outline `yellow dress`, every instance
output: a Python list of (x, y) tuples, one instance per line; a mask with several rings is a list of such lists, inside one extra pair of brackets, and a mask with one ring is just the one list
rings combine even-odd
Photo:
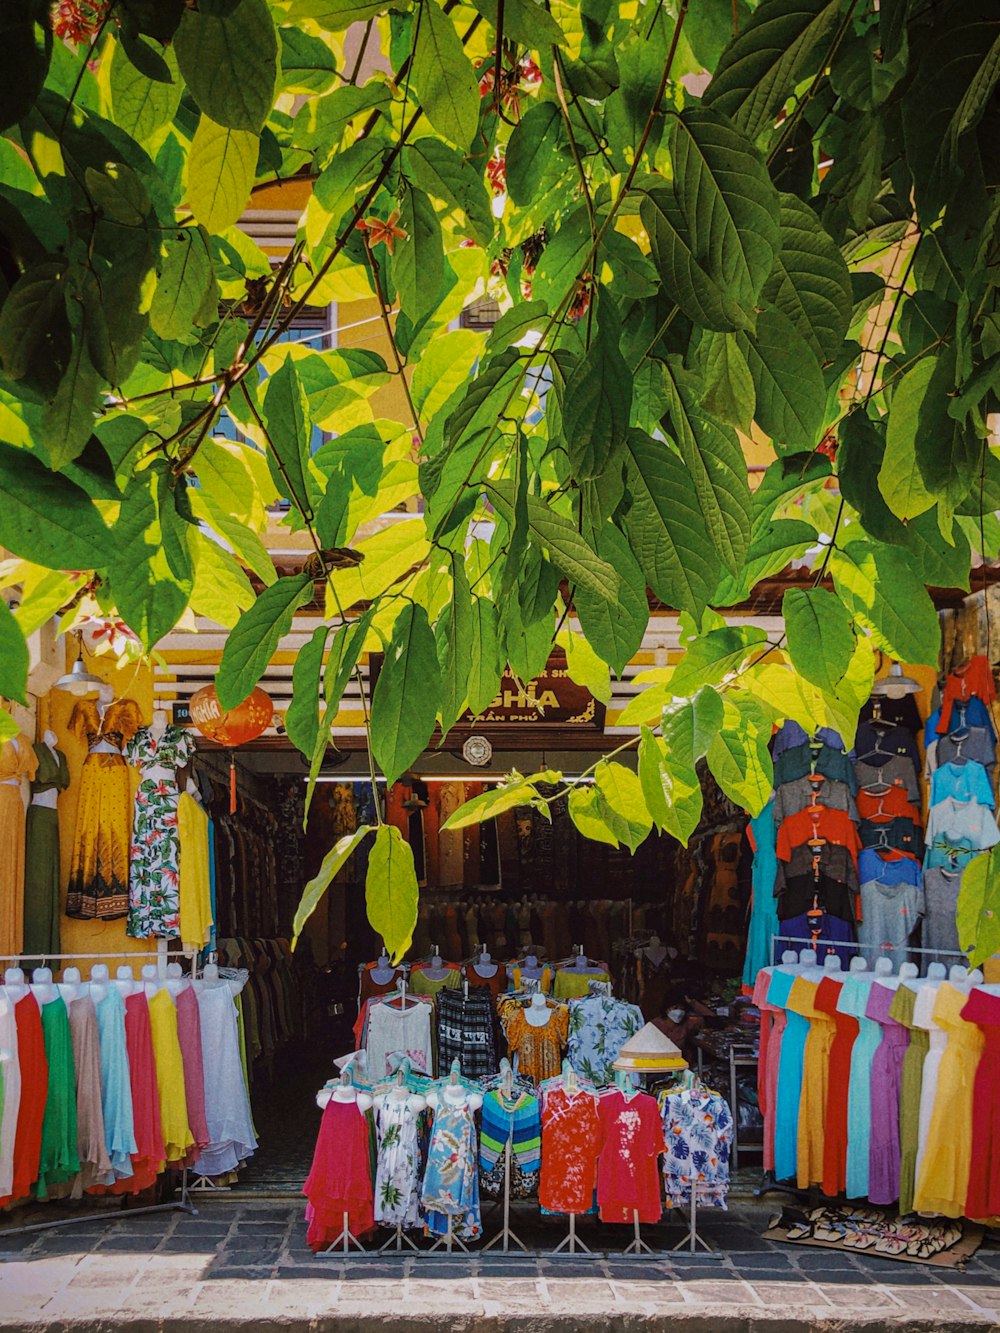
[(971, 1166), (973, 1090), (978, 1063), (985, 1043), (984, 1033), (978, 1025), (964, 1022), (960, 1017), (969, 995), (946, 982), (941, 984), (934, 1004), (933, 1021), (948, 1034), (947, 1044), (941, 1058), (936, 1092), (926, 1146), (920, 1162), (913, 1202), (914, 1211), (958, 1217), (964, 1214)]
[(830, 1050), (836, 1031), (836, 1023), (832, 1015), (816, 1008), (815, 1001), (819, 983), (798, 976), (793, 983), (786, 1007), (806, 1018), (810, 1024), (804, 1047), (803, 1072), (797, 1131), (797, 1183), (800, 1190), (823, 1182), (826, 1110), (828, 1089)]
[[(110, 919), (127, 916), (129, 901), (129, 869), (132, 817), (132, 800), (129, 771), (121, 752), (141, 724), (139, 706), (129, 698), (110, 704), (102, 715), (95, 700), (80, 700), (73, 708), (69, 722), (71, 732), (91, 748), (82, 769), (65, 913), (69, 917)], [(95, 752), (95, 746), (113, 746)]]
[(569, 1011), (566, 1005), (549, 1005), (547, 1023), (537, 1027), (528, 1022), (524, 1007), (507, 1008), (502, 1016), (511, 1059), (516, 1055), (518, 1060), (518, 1072), (536, 1084), (561, 1072), (563, 1053), (567, 1047)]
[(169, 992), (165, 987), (157, 991), (149, 1001), (149, 1009), (152, 1041), (156, 1065), (157, 1084), (166, 1163), (184, 1160), (195, 1143), (188, 1121), (183, 1063), (178, 1034), (176, 1006)]
[(22, 948), (24, 897), (25, 843), (25, 806), (22, 798), (21, 779), (34, 777), (38, 763), (31, 740), (20, 732), (17, 737), (7, 741), (0, 748), (0, 953), (14, 954)]
[(589, 993), (590, 982), (607, 983), (611, 979), (606, 971), (595, 969), (576, 969), (572, 966), (556, 970), (553, 991), (554, 998), (561, 1000), (586, 997)]
[(202, 806), (186, 792), (181, 794), (178, 804), (179, 864), (179, 922), (181, 939), (185, 950), (201, 950), (209, 941), (212, 924), (209, 861), (208, 816)]

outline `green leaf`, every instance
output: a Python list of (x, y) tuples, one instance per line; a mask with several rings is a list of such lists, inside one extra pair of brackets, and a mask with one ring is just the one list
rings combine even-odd
[(45, 398), (53, 397), (69, 362), (72, 351), (72, 337), (66, 309), (66, 264), (61, 261), (47, 261), (33, 266), (21, 274), (11, 288), (0, 310), (0, 364), (8, 378), (38, 392)]
[(1000, 951), (1000, 845), (972, 858), (962, 872), (956, 908), (956, 918), (959, 946), (968, 955), (970, 964), (975, 968)]
[(693, 695), (705, 686), (720, 683), (728, 676), (743, 669), (749, 661), (758, 658), (761, 650), (769, 642), (765, 630), (752, 626), (729, 626), (711, 630), (695, 639), (686, 650), (684, 655), (673, 671), (670, 682), (673, 693), (678, 696)]
[(341, 836), (325, 856), (317, 873), (305, 886), (296, 909), (293, 924), (292, 950), (294, 950), (308, 920), (315, 910), (333, 879), (346, 863), (356, 849), (376, 827), (372, 825), (361, 825), (352, 832)]
[(326, 42), (296, 27), (283, 27), (279, 29), (281, 82), (284, 91), (312, 95), (325, 93), (333, 84), (337, 72), (332, 50)]
[(281, 638), (289, 632), (296, 611), (310, 600), (313, 594), (313, 580), (308, 574), (282, 577), (261, 593), (252, 607), (244, 613), (227, 639), (216, 679), (216, 685), (220, 706), (225, 711), (235, 707), (249, 696), (264, 674)]
[(833, 553), (830, 566), (837, 592), (858, 623), (869, 630), (877, 647), (891, 656), (905, 663), (937, 665), (940, 649), (940, 629), (936, 612), (922, 582), (914, 571), (912, 555), (899, 548), (854, 540)]
[[(529, 541), (541, 551), (572, 581), (608, 601), (617, 598), (621, 581), (614, 568), (596, 554), (581, 536), (571, 521), (555, 511), (543, 500), (529, 495), (527, 502), (529, 529)], [(509, 525), (512, 521), (514, 507), (511, 489), (508, 483), (489, 483), (483, 488)]]
[[(109, 85), (114, 121), (126, 133), (140, 142), (147, 140), (159, 129), (173, 120), (179, 106), (184, 86), (178, 77), (167, 83), (150, 79), (129, 60), (118, 42), (109, 45), (102, 61), (109, 59)], [(167, 61), (176, 71), (176, 62), (172, 48), (168, 48), (165, 55)]]
[(697, 381), (682, 368), (678, 358), (670, 356), (665, 365), (665, 385), (669, 402), (670, 419), (681, 456), (693, 480), (705, 526), (723, 566), (734, 574), (742, 567), (750, 543), (751, 523), (751, 501), (747, 478), (746, 462), (736, 434), (706, 414), (699, 405), (700, 387)]
[(114, 542), (107, 561), (110, 590), (120, 614), (148, 651), (173, 628), (186, 608), (193, 586), (192, 572), (184, 550), (183, 535), (176, 530), (180, 522), (169, 486), (169, 469), (164, 464), (135, 475), (127, 487), (113, 534)]
[(438, 139), (424, 136), (409, 144), (406, 150), (407, 172), (419, 189), (460, 211), (468, 223), (474, 238), (482, 245), (487, 245), (493, 238), (495, 227), (489, 196), (482, 177), (470, 161)]
[(501, 672), (497, 609), (491, 599), (474, 595), (472, 603), (472, 646), (470, 671), (468, 683), (468, 702), (471, 711), (476, 717), (485, 712), (497, 695), (501, 680)]
[(188, 185), (187, 198), (195, 218), (211, 233), (218, 233), (237, 222), (248, 202), (253, 185), (259, 150), (259, 137), (252, 131), (228, 128), (218, 124), (206, 115), (202, 115), (195, 133), (188, 162)]
[(972, 559), (969, 541), (957, 526), (953, 531), (951, 544), (941, 534), (937, 510), (930, 510), (905, 525), (905, 545), (915, 556), (920, 579), (925, 585), (943, 588), (957, 588), (969, 592)]
[(375, 758), (390, 785), (420, 756), (435, 726), (441, 696), (441, 683), (435, 642), (424, 607), (407, 602), (396, 621), (373, 695), (371, 719), (371, 747)]
[(591, 840), (606, 843), (616, 848), (620, 845), (617, 837), (604, 817), (604, 807), (602, 799), (593, 786), (578, 784), (570, 791), (567, 802), (567, 810), (573, 824), (582, 835)]
[(453, 555), (451, 559), (453, 585), (452, 600), (436, 626), (435, 637), (441, 676), (441, 694), (440, 723), (442, 738), (446, 737), (468, 703), (470, 666), (473, 650), (473, 606), (463, 555)]
[(755, 418), (762, 430), (769, 435), (778, 454), (816, 447), (822, 429), (826, 398), (826, 390), (821, 369), (814, 353), (788, 317), (779, 310), (769, 307), (759, 314), (755, 333), (740, 333), (738, 342), (747, 361), (754, 384), (756, 397)]
[(0, 596), (0, 696), (14, 700), (22, 705), (26, 704), (26, 690), (29, 667), (29, 653), (22, 629), (4, 599)]
[(540, 809), (548, 809), (537, 791), (535, 783), (552, 785), (560, 781), (563, 774), (557, 771), (548, 770), (523, 778), (515, 773), (510, 781), (502, 783), (465, 802), (450, 815), (441, 826), (442, 831), (452, 831), (478, 824), (520, 806), (534, 806)]
[(594, 770), (594, 787), (597, 811), (616, 839), (633, 853), (649, 834), (653, 821), (647, 808), (639, 778), (634, 771), (615, 761), (601, 760)]
[[(920, 360), (905, 373), (896, 386), (887, 423), (885, 452), (878, 478), (878, 487), (892, 513), (902, 520), (911, 519), (931, 508), (935, 502), (935, 496), (927, 489), (917, 464), (916, 441), (921, 412), (925, 407), (929, 387), (937, 365), (937, 357), (929, 356)], [(937, 415), (933, 405), (928, 405), (930, 414)]]
[(311, 427), (307, 401), (293, 357), (288, 356), (267, 381), (263, 408), (272, 447), (268, 454), (268, 462), (275, 484), (297, 507), (304, 516), (312, 514), (306, 477)]
[[(530, 49), (543, 49), (548, 46), (564, 44), (566, 39), (559, 25), (549, 12), (535, 0), (507, 0), (504, 6), (503, 19), (503, 30), (506, 38), (522, 44)], [(496, 0), (474, 0), (475, 7), (496, 30), (498, 5)]]
[(52, 472), (26, 451), (0, 443), (0, 545), (23, 558), (52, 569), (86, 570), (106, 565), (110, 548), (110, 535), (97, 508), (83, 489), (68, 479)]
[(540, 300), (518, 302), (500, 317), (491, 330), (486, 346), (489, 354), (499, 354), (521, 339), (531, 330), (540, 331), (544, 325), (547, 310), (546, 303)]
[(780, 246), (779, 197), (757, 152), (723, 115), (701, 108), (689, 108), (672, 120), (669, 151), (674, 175), (670, 187), (656, 188), (643, 199), (640, 211), (665, 290), (688, 316), (703, 327), (719, 331), (753, 329), (760, 296)]
[(174, 47), (180, 71), (200, 110), (219, 126), (258, 135), (272, 108), (277, 79), (278, 57), (278, 39), (267, 0), (241, 0), (229, 12), (220, 14), (186, 9), (174, 39)]
[(245, 573), (235, 558), (213, 539), (191, 527), (186, 536), (191, 549), (193, 582), (190, 597), (190, 607), (194, 614), (207, 617), (226, 630), (234, 628), (241, 614), (255, 602), (256, 594)]
[(774, 123), (775, 117), (799, 81), (814, 68), (817, 50), (830, 34), (840, 8), (838, 0), (764, 0), (724, 50), (703, 98), (707, 105), (731, 118), (754, 141)]
[(574, 606), (587, 639), (601, 658), (609, 663), (619, 677), (628, 663), (641, 646), (649, 618), (645, 577), (624, 535), (609, 523), (596, 531), (597, 553), (617, 571), (620, 581), (618, 596), (613, 600), (604, 599), (585, 587), (577, 587), (573, 597)]
[(208, 234), (202, 227), (185, 227), (166, 237), (163, 264), (150, 309), (150, 323), (155, 333), (163, 339), (184, 339), (190, 335), (193, 326), (213, 323), (217, 317), (217, 290)]
[(346, 210), (353, 205), (359, 188), (370, 183), (378, 173), (385, 146), (377, 139), (365, 138), (336, 153), (332, 161), (319, 175), (304, 215), (304, 229), (307, 242), (313, 252), (332, 246), (336, 240), (338, 227)]
[(629, 370), (614, 338), (609, 335), (597, 337), (567, 379), (562, 399), (562, 429), (572, 470), (577, 479), (585, 480), (601, 476), (621, 449), (628, 431), (632, 391)]
[(437, 334), (414, 366), (411, 387), (414, 403), (422, 420), (429, 420), (450, 400), (452, 396), (469, 378), (478, 359), (482, 355), (483, 335), (470, 329), (457, 329)]
[(512, 132), (506, 151), (506, 183), (509, 196), (517, 205), (528, 206), (547, 192), (572, 163), (569, 153), (569, 145), (558, 105), (552, 102), (541, 102), (530, 106)]
[(294, 663), (292, 681), (292, 701), (285, 715), (285, 729), (289, 740), (305, 756), (311, 756), (316, 747), (319, 733), (319, 706), (320, 684), (327, 639), (331, 629), (325, 624), (316, 628), (309, 640), (299, 652)]
[(470, 63), (450, 17), (444, 13), (436, 0), (423, 0), (421, 8), (411, 71), (411, 81), (427, 119), (436, 131), (463, 150), (470, 148), (479, 120), (479, 88)]
[(808, 205), (794, 195), (782, 193), (780, 210), (781, 244), (772, 272), (763, 288), (762, 299), (778, 308), (793, 324), (821, 363), (833, 361), (840, 350), (852, 318), (853, 303), (850, 273), (840, 251)]
[(724, 420), (730, 425), (746, 433), (754, 416), (755, 392), (753, 380), (745, 357), (734, 335), (705, 330), (698, 345), (699, 366), (704, 386), (701, 402), (705, 411)]
[(91, 362), (83, 329), (83, 315), (79, 307), (71, 308), (70, 316), (74, 331), (74, 341), (70, 361), (54, 397), (42, 411), (40, 436), (50, 467), (63, 469), (83, 452), (94, 431), (99, 401), (102, 397), (102, 379)]
[(840, 600), (830, 591), (820, 588), (806, 590), (791, 588), (784, 593), (782, 607), (791, 662), (804, 678), (823, 690), (835, 690), (848, 668), (854, 653), (855, 641), (850, 615)]
[(609, 667), (607, 663), (598, 656), (586, 637), (564, 627), (557, 636), (557, 642), (565, 649), (567, 673), (570, 679), (584, 688), (596, 699), (606, 705), (610, 704), (612, 696)]
[(365, 893), (368, 919), (373, 929), (382, 939), (394, 965), (404, 956), (410, 946), (417, 919), (419, 893), (412, 850), (397, 827), (383, 824), (378, 827), (374, 845), (369, 856)]
[[(392, 260), (392, 274), (402, 308), (415, 326), (435, 309), (442, 298), (445, 268), (443, 241), (440, 223), (428, 197), (418, 190), (408, 189), (400, 204), (399, 226), (407, 232), (407, 239), (397, 241)], [(436, 0), (424, 0), (427, 5), (436, 8)]]
[(748, 811), (752, 818), (759, 815), (770, 798), (773, 785), (773, 766), (768, 746), (772, 731), (770, 719), (758, 702), (748, 695), (742, 695), (738, 705), (730, 697), (723, 700), (723, 717), (721, 727), (709, 743), (706, 757), (710, 770), (724, 793), (735, 803)]
[(685, 847), (700, 820), (703, 804), (702, 790), (693, 755), (694, 709), (692, 702), (672, 706), (663, 718), (664, 737), (657, 738), (646, 726), (642, 727), (638, 755), (638, 774), (647, 807), (657, 828), (677, 838)]
[(539, 259), (532, 277), (532, 298), (544, 301), (550, 311), (555, 311), (575, 289), (575, 284), (589, 267), (589, 259), (592, 249), (592, 238), (586, 210), (582, 205), (564, 219), (554, 237), (548, 241)]
[(632, 495), (632, 506), (625, 520), (626, 535), (653, 591), (667, 605), (699, 616), (718, 583), (718, 565), (705, 524), (693, 478), (679, 457), (664, 443), (658, 442), (641, 432), (632, 429), (627, 440), (627, 483)]

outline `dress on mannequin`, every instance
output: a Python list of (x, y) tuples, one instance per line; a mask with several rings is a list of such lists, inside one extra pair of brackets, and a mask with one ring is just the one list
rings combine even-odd
[(140, 770), (140, 786), (136, 793), (129, 876), (129, 907), (127, 933), (134, 938), (175, 937), (180, 934), (178, 805), (180, 796), (175, 772), (188, 763), (195, 750), (194, 738), (187, 730), (167, 724), (159, 735), (156, 727), (140, 727), (125, 748), (125, 759)]
[(68, 723), (73, 734), (88, 744), (89, 752), (82, 768), (66, 904), (66, 916), (85, 919), (115, 919), (127, 915), (132, 801), (128, 769), (121, 751), (135, 733), (142, 718), (137, 704), (131, 698), (108, 703), (86, 699), (75, 704)]
[(21, 790), (22, 779), (33, 777), (38, 766), (30, 738), (21, 733), (0, 746), (0, 954), (12, 954), (21, 948), (25, 875), (25, 811)]
[(60, 896), (61, 880), (59, 826), (57, 796), (69, 786), (70, 776), (65, 754), (55, 748), (55, 733), (46, 732), (45, 739), (34, 746), (37, 768), (31, 784), (31, 801), (27, 810), (24, 900), (24, 949), (26, 953), (59, 953), (61, 949), (61, 907)]

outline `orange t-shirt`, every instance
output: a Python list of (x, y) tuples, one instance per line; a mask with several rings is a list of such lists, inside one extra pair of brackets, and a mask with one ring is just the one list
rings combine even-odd
[(955, 702), (962, 702), (975, 695), (988, 705), (995, 699), (996, 693), (992, 670), (988, 659), (982, 655), (973, 655), (964, 666), (952, 671), (947, 679), (941, 705), (941, 713), (936, 730), (938, 734), (945, 734), (949, 731), (952, 707)]
[(916, 824), (922, 824), (921, 811), (910, 802), (906, 788), (901, 784), (892, 784), (888, 792), (878, 795), (861, 788), (856, 798), (859, 815), (862, 819), (879, 822), (888, 821), (897, 817), (908, 817)]
[(793, 850), (815, 838), (846, 847), (850, 850), (855, 861), (862, 845), (855, 825), (848, 812), (819, 806), (814, 808), (809, 807), (784, 819), (779, 827), (776, 842), (776, 853), (779, 858), (786, 861), (791, 860)]

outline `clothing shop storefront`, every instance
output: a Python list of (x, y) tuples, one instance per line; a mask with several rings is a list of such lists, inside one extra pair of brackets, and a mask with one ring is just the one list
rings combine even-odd
[[(962, 952), (963, 868), (997, 841), (993, 670), (979, 642), (977, 607), (947, 612), (941, 677), (886, 662), (848, 752), (834, 732), (810, 736), (789, 722), (773, 738), (776, 791), (752, 821), (706, 777), (703, 816), (686, 849), (667, 837), (647, 837), (635, 854), (581, 838), (558, 799), (550, 814), (521, 807), (479, 827), (446, 829), (448, 814), (511, 770), (584, 773), (627, 737), (634, 676), (679, 652), (673, 618), (654, 616), (642, 650), (604, 704), (570, 681), (557, 654), (529, 692), (505, 679), (491, 711), (464, 720), (389, 790), (371, 786), (358, 701), (349, 691), (306, 819), (306, 768), (283, 734), (294, 655), (312, 629), (308, 609), (297, 617), (261, 682), (276, 708), (271, 724), (257, 740), (232, 752), (204, 739), (190, 721), (190, 696), (212, 680), (225, 636), (170, 636), (154, 677), (88, 665), (108, 679), (80, 696), (55, 688), (32, 719), (39, 743), (24, 736), (3, 751), (10, 778), (31, 781), (31, 802), (19, 880), (23, 920), (7, 917), (0, 1049), (17, 1052), (1, 1066), (0, 1199), (167, 1194), (181, 1167), (202, 1189), (309, 1192), (309, 1239), (316, 1249), (397, 1238), (451, 1246), (514, 1236), (550, 1249), (578, 1219), (593, 1249), (664, 1243), (653, 1227), (675, 1208), (725, 1207), (738, 1139), (743, 1186), (759, 1183), (796, 1192), (798, 1211), (780, 1216), (784, 1240), (878, 1228), (878, 1243), (932, 1253), (969, 1243), (961, 1221), (1000, 1215), (993, 1035), (1000, 1028), (987, 903), (978, 904), (982, 938), (972, 945), (980, 972)], [(422, 893), (413, 944), (399, 967), (383, 956), (364, 909), (364, 849), (338, 875), (291, 951), (292, 920), (302, 889), (335, 841), (373, 818), (375, 801), (412, 848)], [(780, 636), (781, 619), (762, 612), (752, 622)], [(26, 826), (11, 805), (7, 836), (18, 840)], [(887, 1211), (859, 1223), (858, 1200)]]

